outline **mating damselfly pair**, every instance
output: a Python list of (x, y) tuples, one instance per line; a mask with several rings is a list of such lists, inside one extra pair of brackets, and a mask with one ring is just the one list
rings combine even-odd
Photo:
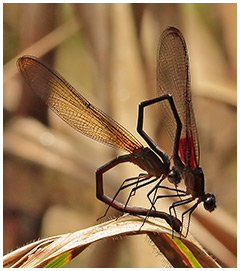
[[(189, 228), (191, 214), (202, 201), (204, 208), (211, 212), (216, 208), (215, 196), (204, 191), (204, 175), (202, 170), (199, 166), (199, 160), (200, 154), (198, 137), (192, 102), (188, 53), (186, 43), (182, 34), (179, 30), (173, 27), (169, 27), (162, 33), (159, 44), (157, 58), (157, 93), (156, 98), (139, 103), (137, 130), (149, 147), (144, 147), (130, 132), (102, 111), (90, 103), (60, 75), (35, 57), (31, 56), (24, 56), (18, 59), (17, 65), (25, 80), (33, 90), (55, 113), (72, 127), (81, 133), (100, 142), (125, 150), (129, 153), (119, 156), (97, 169), (96, 174), (96, 184), (97, 198), (117, 210), (135, 215), (142, 215), (146, 217), (156, 217), (164, 219), (176, 232), (182, 232), (182, 224), (184, 216), (188, 214), (187, 235)], [(158, 103), (162, 112), (167, 112), (168, 131), (173, 141), (173, 150), (170, 158), (164, 150), (158, 146), (154, 142), (143, 129), (144, 111), (146, 107)], [(112, 198), (104, 193), (103, 177), (104, 173), (121, 163), (132, 162), (144, 171), (138, 176), (121, 181), (121, 186)], [(150, 204), (149, 208), (136, 207), (129, 205), (129, 198), (140, 189), (153, 183), (153, 185), (147, 194)], [(156, 201), (168, 197), (176, 199), (169, 207), (169, 213), (156, 209)], [(120, 191), (127, 188), (131, 189), (129, 196), (123, 204), (115, 199)], [(180, 220), (177, 216), (175, 208), (193, 202), (191, 207), (182, 213)], [(167, 178), (175, 187), (162, 186), (162, 181)], [(178, 189), (178, 184), (184, 180), (185, 190)], [(174, 194), (163, 194), (163, 190), (172, 190)], [(171, 158), (174, 165), (170, 167)]]

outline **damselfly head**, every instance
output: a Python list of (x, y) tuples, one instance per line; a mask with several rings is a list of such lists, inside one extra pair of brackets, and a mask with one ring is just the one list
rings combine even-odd
[(179, 172), (175, 166), (174, 165), (168, 175), (168, 180), (169, 182), (175, 184), (176, 186), (179, 182), (180, 184), (181, 178), (180, 174)]
[(205, 196), (204, 204), (204, 208), (210, 212), (214, 211), (216, 207), (216, 199), (214, 195), (209, 193), (208, 192)]

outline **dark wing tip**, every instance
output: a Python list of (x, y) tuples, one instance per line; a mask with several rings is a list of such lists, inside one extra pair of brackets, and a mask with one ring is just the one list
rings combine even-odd
[(30, 62), (34, 61), (38, 61), (39, 60), (35, 57), (31, 55), (25, 55), (19, 58), (18, 59), (16, 63), (18, 68), (20, 71), (24, 69)]
[(181, 31), (177, 28), (173, 26), (169, 26), (162, 32), (165, 33), (175, 33), (181, 36), (182, 36), (182, 35)]
[(172, 26), (168, 26), (162, 33), (160, 40), (162, 40), (167, 36), (171, 34), (171, 35), (175, 35), (181, 39), (183, 43), (185, 48), (186, 48), (186, 43), (182, 33), (178, 28)]

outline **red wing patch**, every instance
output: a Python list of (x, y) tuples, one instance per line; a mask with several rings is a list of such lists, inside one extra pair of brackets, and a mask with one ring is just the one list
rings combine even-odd
[(180, 157), (182, 161), (185, 165), (189, 165), (195, 168), (197, 167), (195, 156), (194, 146), (192, 137), (190, 137), (186, 136), (188, 137), (182, 138), (180, 140), (179, 147), (179, 151)]

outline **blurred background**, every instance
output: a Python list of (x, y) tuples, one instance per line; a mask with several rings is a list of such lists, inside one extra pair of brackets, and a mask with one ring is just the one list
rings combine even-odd
[[(218, 208), (211, 214), (205, 211), (201, 206), (195, 211), (190, 228), (191, 232), (200, 243), (224, 267), (236, 267), (236, 259), (237, 171), (236, 167), (237, 155), (237, 116), (237, 4), (135, 4), (123, 3), (121, 4), (4, 4), (3, 25), (4, 92), (3, 97), (4, 125), (3, 129), (4, 232), (4, 254), (35, 239), (83, 229), (120, 214), (111, 209), (105, 218), (97, 222), (96, 219), (104, 213), (106, 206), (96, 198), (95, 177), (96, 169), (123, 152), (102, 145), (79, 134), (52, 113), (26, 86), (19, 75), (16, 66), (16, 59), (24, 54), (37, 56), (56, 70), (86, 98), (124, 126), (142, 142), (136, 131), (138, 102), (155, 97), (156, 52), (159, 38), (163, 30), (170, 25), (179, 28), (185, 37), (189, 51), (194, 106), (200, 141), (201, 160), (200, 164), (205, 172), (206, 191), (216, 194)], [(160, 261), (146, 236), (138, 235), (118, 240), (110, 240), (96, 244), (85, 251), (67, 266), (71, 267), (168, 267), (168, 263)], [(171, 156), (172, 143), (165, 134), (160, 113), (156, 108), (148, 108), (144, 124), (144, 128), (158, 144), (162, 148)], [(113, 195), (125, 178), (138, 175), (141, 171), (132, 164), (117, 166), (104, 176), (106, 194)], [(147, 188), (140, 191), (131, 201), (131, 205), (149, 207), (146, 197)], [(118, 199), (123, 202), (129, 193), (124, 190)], [(160, 209), (168, 208), (170, 202), (161, 202)]]

